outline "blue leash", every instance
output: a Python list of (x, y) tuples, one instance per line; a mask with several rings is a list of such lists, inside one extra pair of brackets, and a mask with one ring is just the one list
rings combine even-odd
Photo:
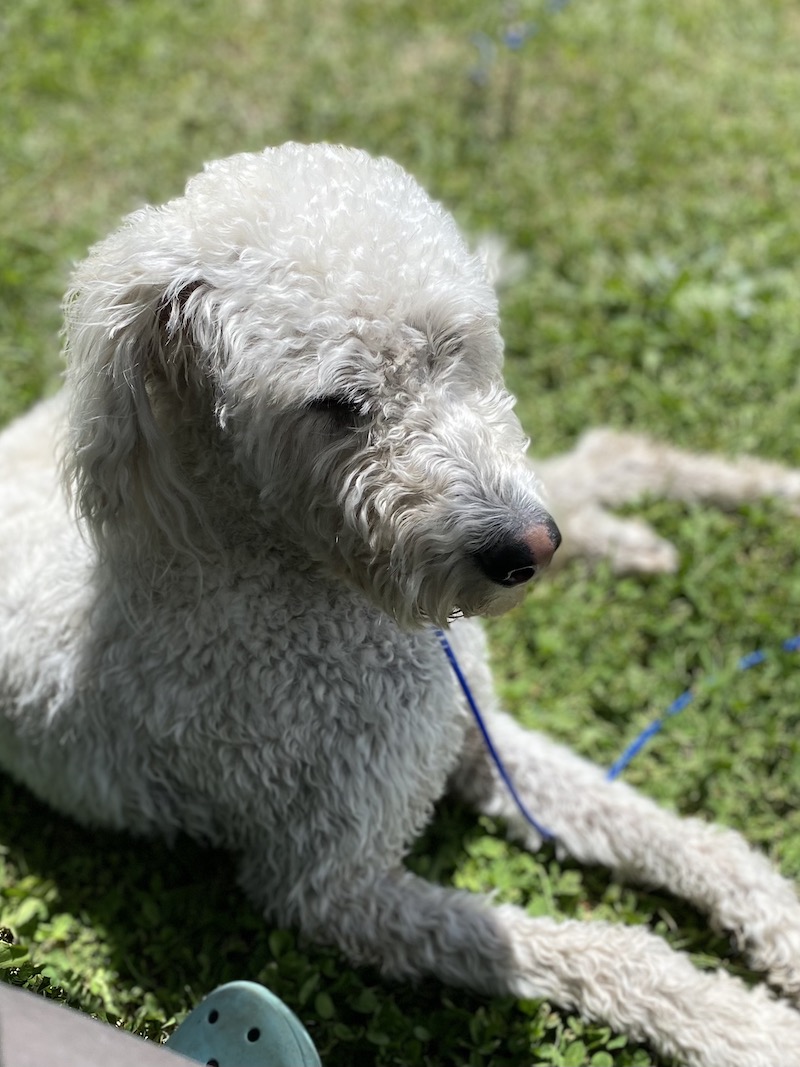
[[(545, 841), (554, 840), (554, 834), (541, 825), (530, 812), (518, 793), (510, 776), (491, 738), (484, 720), (452, 648), (443, 631), (437, 628), (436, 634), (454, 672), (498, 772), (522, 816)], [(645, 746), (651, 738), (661, 731), (666, 720), (678, 714), (693, 701), (695, 693), (690, 689), (684, 692), (667, 708), (662, 717), (651, 722), (629, 745), (608, 771), (606, 776), (608, 780), (615, 780)], [(741, 671), (751, 668), (765, 661), (768, 654), (760, 649), (741, 658), (736, 667)], [(800, 634), (784, 641), (781, 646), (784, 651), (800, 651)]]
[[(668, 719), (678, 714), (693, 701), (695, 694), (691, 689), (687, 689), (670, 704), (661, 718), (655, 720), (643, 729), (640, 733), (628, 746), (607, 772), (607, 779), (614, 780), (624, 771), (633, 759), (655, 735), (659, 733)], [(767, 657), (767, 651), (757, 650), (741, 658), (737, 665), (737, 670), (744, 671), (764, 662)], [(787, 652), (800, 651), (800, 634), (782, 642), (781, 648)]]
[(541, 825), (530, 812), (518, 793), (510, 776), (491, 738), (484, 720), (452, 648), (444, 633), (440, 628), (435, 632), (450, 663), (481, 733), (490, 755), (500, 776), (522, 816), (545, 841), (554, 840), (554, 834)]

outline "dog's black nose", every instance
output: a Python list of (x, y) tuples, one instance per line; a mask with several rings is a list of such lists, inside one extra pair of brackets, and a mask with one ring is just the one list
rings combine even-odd
[(526, 583), (549, 564), (561, 541), (561, 535), (554, 521), (550, 518), (536, 524), (519, 535), (497, 542), (475, 554), (475, 561), (485, 576), (498, 585), (511, 587)]

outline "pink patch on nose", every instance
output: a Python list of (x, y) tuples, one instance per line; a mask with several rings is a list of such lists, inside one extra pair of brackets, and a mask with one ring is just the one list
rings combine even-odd
[(537, 569), (546, 567), (551, 561), (561, 541), (561, 535), (555, 524), (551, 520), (531, 526), (525, 533), (522, 539), (529, 549), (533, 559), (534, 565)]

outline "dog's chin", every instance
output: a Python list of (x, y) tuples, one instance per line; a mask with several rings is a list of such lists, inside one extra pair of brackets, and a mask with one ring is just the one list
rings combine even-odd
[(461, 598), (456, 606), (442, 607), (436, 620), (428, 619), (439, 625), (445, 625), (461, 618), (486, 617), (501, 616), (519, 605), (527, 592), (528, 586), (505, 589), (493, 586), (487, 590), (472, 590)]
[(464, 616), (474, 616), (493, 617), (502, 615), (516, 607), (522, 602), (530, 586), (524, 585), (511, 588), (493, 587), (491, 591), (484, 595), (482, 599), (472, 604), (465, 604), (461, 609), (460, 613)]
[[(460, 618), (499, 616), (518, 606), (531, 586), (527, 584), (509, 588), (483, 581), (475, 582), (471, 574), (467, 584), (452, 580), (440, 582), (433, 577), (409, 596), (409, 590), (390, 581), (381, 583), (359, 584), (359, 588), (379, 610), (392, 618), (402, 629), (415, 630), (427, 627), (445, 627)], [(457, 576), (450, 571), (449, 579)]]

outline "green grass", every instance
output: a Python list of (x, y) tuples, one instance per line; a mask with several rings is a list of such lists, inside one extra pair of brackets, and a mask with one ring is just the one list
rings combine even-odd
[[(71, 262), (138, 203), (175, 196), (203, 160), (292, 138), (343, 141), (396, 157), (453, 210), (468, 232), (497, 231), (527, 258), (527, 272), (502, 297), (509, 379), (540, 455), (568, 447), (583, 427), (603, 423), (646, 429), (681, 446), (745, 451), (800, 466), (800, 240), (796, 192), (800, 175), (800, 16), (791, 0), (574, 1), (561, 9), (520, 0), (519, 18), (539, 27), (517, 52), (497, 42), (505, 27), (502, 3), (337, 0), (308, 6), (290, 0), (222, 2), (16, 0), (0, 19), (0, 420), (8, 419), (58, 381), (59, 303)], [(3, 778), (0, 782), (0, 925), (13, 931), (14, 944), (0, 950), (0, 978), (34, 987), (159, 1041), (207, 990), (230, 978), (263, 980), (301, 1014), (328, 1064), (640, 1065), (655, 1063), (649, 1051), (538, 1003), (487, 1000), (429, 984), (396, 986), (266, 925), (239, 894), (228, 857), (180, 841), (176, 848), (76, 829)], [(725, 820), (771, 854), (787, 874), (800, 877), (800, 673), (797, 657), (774, 651), (766, 665), (737, 674), (737, 657), (799, 631), (798, 528), (777, 505), (751, 505), (731, 515), (653, 502), (643, 514), (680, 547), (683, 564), (675, 577), (617, 580), (606, 570), (574, 565), (542, 585), (516, 613), (490, 625), (506, 704), (524, 721), (546, 729), (606, 764), (689, 683), (698, 682), (698, 698), (638, 757), (626, 777), (668, 805)], [(429, 878), (496, 893), (533, 911), (650, 924), (704, 964), (741, 969), (727, 942), (709, 933), (699, 915), (667, 896), (621, 888), (600, 872), (557, 861), (551, 849), (530, 857), (504, 841), (499, 829), (447, 804), (409, 862)], [(496, 42), (490, 63), (472, 41), (481, 32)]]

